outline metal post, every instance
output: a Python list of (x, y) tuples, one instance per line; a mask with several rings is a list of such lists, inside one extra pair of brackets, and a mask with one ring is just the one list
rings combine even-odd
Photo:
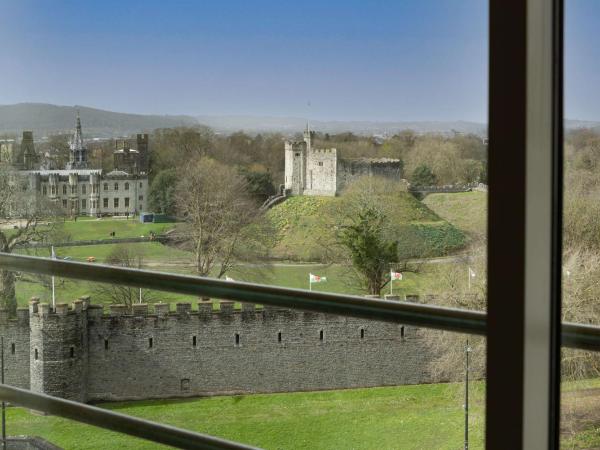
[[(5, 450), (6, 448), (6, 405), (5, 401), (1, 401), (2, 419), (2, 449)], [(3, 335), (0, 339), (0, 368), (1, 374), (0, 378), (1, 384), (4, 384), (4, 339)]]
[(469, 440), (468, 433), (469, 429), (468, 424), (469, 400), (469, 351), (470, 353), (469, 342), (467, 338), (466, 342), (465, 353), (465, 403), (464, 410), (465, 414), (464, 433), (464, 450), (468, 450), (469, 446)]

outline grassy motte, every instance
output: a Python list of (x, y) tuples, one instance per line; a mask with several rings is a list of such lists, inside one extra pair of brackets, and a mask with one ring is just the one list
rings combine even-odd
[[(342, 197), (323, 197), (299, 196), (290, 198), (281, 204), (274, 207), (267, 213), (277, 230), (276, 244), (272, 256), (285, 259), (301, 261), (326, 261), (332, 254), (335, 238), (335, 225)], [(465, 235), (407, 192), (403, 192), (389, 197), (391, 215), (388, 219), (400, 244), (399, 246), (404, 257), (431, 257), (447, 255), (463, 247), (465, 243)]]
[(487, 192), (475, 191), (470, 192), (458, 193), (449, 193), (429, 194), (423, 201), (428, 207), (441, 217), (446, 220), (459, 229), (467, 233), (472, 237), (480, 237), (485, 236), (487, 223)]

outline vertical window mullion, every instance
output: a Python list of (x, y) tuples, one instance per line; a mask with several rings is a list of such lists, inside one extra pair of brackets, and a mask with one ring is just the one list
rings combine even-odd
[[(486, 422), (486, 445), (488, 449), (553, 448), (558, 444), (556, 430), (558, 411), (558, 374), (560, 299), (560, 217), (562, 134), (562, 61), (560, 36), (562, 27), (560, 0), (528, 0), (521, 2), (490, 0), (489, 208), (488, 233), (488, 332)], [(510, 336), (503, 332), (507, 328), (513, 330)]]

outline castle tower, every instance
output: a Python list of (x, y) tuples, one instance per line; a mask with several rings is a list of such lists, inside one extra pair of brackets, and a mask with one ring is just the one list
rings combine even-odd
[(30, 385), (32, 391), (77, 401), (86, 401), (88, 351), (87, 340), (87, 311), (80, 307), (70, 310), (68, 304), (57, 304), (55, 311), (51, 310), (50, 305), (43, 303), (38, 304), (33, 302), (30, 305)]
[(33, 135), (33, 131), (23, 131), (21, 145), (21, 151), (23, 155), (23, 169), (28, 170), (33, 170), (37, 157), (34, 144)]
[(314, 139), (315, 136), (315, 132), (310, 130), (310, 128), (308, 122), (307, 123), (306, 128), (304, 132), (303, 133), (304, 141), (306, 144), (307, 152), (310, 153), (312, 149), (312, 143)]
[(138, 165), (138, 171), (141, 173), (147, 173), (148, 169), (149, 159), (149, 145), (148, 134), (137, 134), (136, 143), (136, 147), (139, 154)]
[(310, 134), (309, 137), (309, 141), (299, 142), (285, 141), (285, 190), (292, 195), (302, 195), (305, 188), (306, 162), (307, 158), (307, 148), (310, 143)]
[(87, 148), (85, 147), (82, 135), (82, 130), (80, 117), (79, 112), (77, 113), (76, 128), (75, 133), (72, 137), (70, 143), (70, 160), (67, 166), (67, 170), (76, 169), (87, 169)]

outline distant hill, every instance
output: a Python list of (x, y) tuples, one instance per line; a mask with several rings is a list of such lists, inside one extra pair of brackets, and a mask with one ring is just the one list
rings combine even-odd
[(486, 124), (463, 121), (412, 121), (400, 122), (366, 121), (322, 121), (296, 117), (242, 116), (214, 116), (204, 115), (196, 117), (199, 121), (219, 132), (229, 133), (241, 130), (252, 132), (279, 132), (285, 134), (293, 134), (302, 131), (309, 121), (312, 129), (326, 133), (333, 133), (351, 132), (362, 135), (392, 135), (404, 130), (412, 130), (418, 133), (470, 133), (482, 136), (487, 134)]
[[(12, 105), (0, 105), (0, 134), (19, 134), (24, 130), (33, 130), (37, 139), (45, 135), (65, 132), (70, 133), (74, 127), (76, 111), (80, 110), (85, 137), (116, 137), (144, 131), (148, 132), (158, 128), (168, 128), (180, 126), (206, 125), (220, 133), (227, 134), (238, 131), (253, 133), (278, 132), (288, 136), (301, 132), (309, 121), (312, 129), (325, 133), (333, 133), (351, 132), (362, 135), (392, 135), (404, 130), (412, 130), (418, 133), (434, 133), (451, 134), (455, 132), (475, 134), (481, 136), (487, 136), (487, 124), (464, 121), (322, 121), (299, 117), (278, 117), (233, 115), (227, 116), (205, 115), (195, 117), (183, 115), (146, 115), (115, 112), (82, 106), (62, 106), (40, 103), (20, 103)], [(600, 122), (575, 120), (565, 120), (566, 129), (589, 128), (600, 130)]]
[(191, 116), (148, 115), (121, 113), (108, 111), (81, 106), (61, 106), (38, 103), (22, 103), (13, 105), (0, 105), (0, 133), (15, 133), (19, 134), (24, 130), (33, 130), (37, 139), (48, 134), (73, 131), (77, 109), (80, 113), (84, 134), (88, 137), (112, 137), (150, 131), (157, 128), (165, 128), (186, 125), (197, 125), (198, 121)]

